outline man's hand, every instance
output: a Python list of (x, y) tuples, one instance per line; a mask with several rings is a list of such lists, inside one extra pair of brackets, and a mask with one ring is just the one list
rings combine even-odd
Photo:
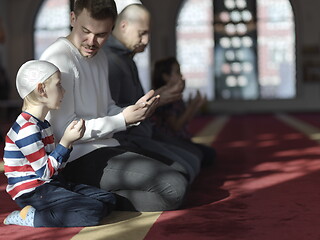
[(143, 120), (150, 116), (154, 111), (156, 108), (159, 101), (160, 95), (154, 96), (154, 90), (150, 90), (150, 91), (138, 100), (135, 105), (133, 105), (129, 106), (123, 110), (123, 114), (127, 125), (133, 124)]
[(153, 97), (154, 97), (155, 92), (154, 90), (150, 90), (150, 91), (140, 98), (136, 103), (136, 104), (141, 103), (145, 103), (149, 101), (147, 100), (149, 100)]

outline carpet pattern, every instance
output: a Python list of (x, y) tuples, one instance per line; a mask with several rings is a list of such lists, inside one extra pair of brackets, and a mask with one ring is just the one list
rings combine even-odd
[[(302, 129), (307, 125), (312, 126), (315, 131), (320, 127), (320, 113), (303, 114), (287, 114), (288, 118), (283, 118), (270, 114), (202, 117), (193, 122), (191, 129), (194, 134), (199, 134), (200, 140), (212, 141), (211, 145), (217, 150), (218, 160), (214, 165), (204, 169), (191, 187), (185, 205), (182, 209), (160, 213), (145, 213), (115, 212), (99, 226), (88, 228), (34, 228), (15, 226), (6, 226), (0, 223), (0, 234), (2, 239), (80, 239), (159, 240), (195, 240), (244, 240), (315, 240), (320, 239), (320, 232), (317, 221), (320, 215), (320, 193), (318, 185), (320, 181), (320, 153), (319, 142)], [(6, 177), (0, 172), (0, 221), (2, 222), (6, 215), (17, 207), (5, 191)], [(288, 119), (298, 120), (301, 124), (299, 128), (292, 126)]]

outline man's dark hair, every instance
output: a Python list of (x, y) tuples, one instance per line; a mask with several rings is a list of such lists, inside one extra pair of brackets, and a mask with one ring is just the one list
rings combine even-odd
[(111, 18), (115, 21), (117, 17), (117, 12), (116, 5), (114, 1), (115, 0), (75, 0), (74, 3), (74, 11), (76, 16), (79, 16), (84, 9), (86, 9), (90, 14), (90, 15), (93, 19), (100, 20)]

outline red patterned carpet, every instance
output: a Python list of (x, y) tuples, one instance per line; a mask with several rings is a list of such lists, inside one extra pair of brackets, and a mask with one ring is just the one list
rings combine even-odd
[(174, 240), (210, 239), (229, 240), (233, 239), (260, 240), (311, 240), (320, 239), (320, 231), (318, 227), (320, 193), (319, 189), (320, 179), (320, 149), (318, 144), (270, 115), (251, 115), (249, 116), (233, 116), (213, 144), (219, 153), (217, 165), (209, 169), (205, 169), (194, 184), (190, 193), (186, 209), (178, 211), (163, 213), (151, 229), (145, 239), (149, 240), (176, 239)]
[[(212, 144), (218, 153), (218, 159), (215, 165), (203, 170), (192, 186), (183, 209), (175, 211), (163, 212), (145, 236), (145, 240), (207, 240), (302, 240), (320, 240), (320, 230), (318, 226), (318, 219), (320, 215), (320, 193), (319, 189), (320, 179), (320, 150), (319, 143), (291, 127), (271, 114), (261, 115), (243, 115), (231, 116)], [(1, 239), (70, 239), (79, 232), (82, 228), (46, 228), (38, 229), (0, 224)], [(5, 192), (5, 178), (2, 172), (0, 178), (0, 222), (11, 211), (17, 208)], [(293, 114), (292, 116), (320, 128), (320, 114)], [(211, 122), (212, 117), (202, 117), (193, 123), (192, 129), (194, 133), (198, 132)], [(98, 238), (92, 233), (92, 239), (110, 239), (108, 238)], [(117, 239), (139, 239), (127, 237)]]

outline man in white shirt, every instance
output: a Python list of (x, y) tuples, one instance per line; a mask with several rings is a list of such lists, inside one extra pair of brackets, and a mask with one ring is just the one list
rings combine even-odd
[(66, 126), (73, 120), (81, 118), (85, 120), (86, 130), (82, 139), (75, 143), (69, 162), (64, 170), (64, 174), (68, 180), (76, 182), (90, 184), (115, 193), (117, 195), (118, 209), (124, 210), (155, 211), (172, 210), (181, 206), (187, 186), (187, 181), (184, 176), (169, 165), (173, 162), (162, 162), (127, 150), (119, 146), (119, 142), (112, 137), (113, 133), (124, 130), (130, 125), (137, 124), (148, 116), (158, 102), (158, 97), (153, 97), (155, 92), (151, 91), (138, 100), (136, 104), (123, 108), (117, 107), (111, 97), (108, 82), (108, 69), (107, 59), (103, 51), (99, 51), (111, 32), (117, 15), (116, 7), (113, 0), (77, 0), (71, 13), (71, 20), (72, 32), (65, 38), (60, 38), (42, 53), (41, 59), (51, 62), (58, 67), (62, 75), (62, 84), (66, 91), (61, 110), (51, 111), (47, 118), (52, 123), (57, 140), (61, 137)]

